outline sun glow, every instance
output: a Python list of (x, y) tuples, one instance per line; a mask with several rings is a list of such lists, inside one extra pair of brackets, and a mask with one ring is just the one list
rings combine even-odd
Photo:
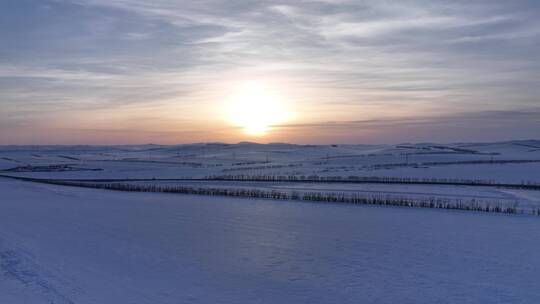
[(228, 119), (231, 123), (243, 129), (246, 134), (254, 136), (262, 136), (268, 133), (273, 125), (286, 121), (289, 117), (289, 113), (283, 103), (283, 99), (272, 90), (259, 83), (252, 82), (241, 86), (230, 96), (226, 106)]

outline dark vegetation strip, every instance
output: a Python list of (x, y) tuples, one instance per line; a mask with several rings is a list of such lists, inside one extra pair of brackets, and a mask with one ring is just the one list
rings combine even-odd
[(518, 209), (516, 203), (512, 206), (504, 206), (500, 204), (493, 204), (477, 201), (473, 199), (465, 201), (436, 198), (415, 199), (405, 198), (396, 198), (373, 195), (357, 194), (347, 195), (343, 193), (310, 192), (302, 193), (295, 191), (290, 193), (275, 190), (247, 189), (213, 188), (203, 188), (179, 186), (138, 185), (121, 183), (99, 183), (84, 181), (40, 179), (5, 176), (1, 176), (21, 180), (49, 184), (67, 186), (134, 192), (149, 192), (174, 193), (196, 195), (217, 196), (238, 197), (279, 200), (296, 201), (302, 201), (326, 203), (340, 203), (362, 205), (370, 205), (426, 208), (456, 210), (511, 214), (530, 214), (540, 216), (540, 209), (527, 211)]
[(76, 167), (76, 165), (70, 164), (60, 164), (56, 165), (52, 165), (32, 166), (34, 165), (18, 166), (13, 168), (2, 170), (0, 172), (6, 172), (4, 173), (15, 172), (53, 172), (76, 171), (101, 171), (104, 169), (98, 168), (84, 168)]
[(191, 180), (214, 181), (235, 181), (258, 182), (291, 182), (314, 183), (331, 183), (386, 184), (404, 184), (429, 185), (473, 186), (496, 187), (536, 190), (540, 190), (540, 183), (534, 182), (510, 183), (501, 183), (493, 181), (485, 180), (457, 179), (439, 178), (421, 178), (399, 177), (377, 177), (349, 176), (345, 177), (339, 176), (320, 176), (316, 175), (302, 176), (287, 176), (265, 175), (220, 175), (218, 176), (209, 176), (203, 179), (193, 179)]
[[(350, 176), (346, 177), (338, 176), (320, 176), (316, 175), (302, 176), (251, 175), (218, 175), (216, 176), (209, 176), (202, 178), (140, 178), (108, 179), (46, 179), (50, 181), (67, 182), (94, 182), (98, 183), (115, 182), (133, 182), (156, 181), (177, 181), (216, 182), (222, 181), (227, 182), (233, 181), (242, 182), (272, 182), (305, 183), (325, 183), (330, 184), (334, 183), (353, 184), (400, 184), (423, 185), (471, 186), (488, 187), (495, 187), (530, 190), (540, 190), (540, 183), (536, 182), (528, 181), (520, 183), (500, 183), (495, 181), (483, 180), (456, 179), (440, 178), (421, 178), (399, 177), (376, 177)], [(40, 179), (7, 175), (0, 175), (0, 177), (14, 178), (31, 181), (40, 181), (45, 179)], [(0, 171), (0, 172), (11, 173), (8, 171)]]
[(58, 157), (70, 160), (80, 161), (80, 159), (78, 158), (73, 157), (64, 155), (58, 155)]
[[(430, 167), (437, 166), (460, 165), (474, 165), (497, 164), (512, 164), (535, 163), (540, 163), (540, 160), (469, 160), (467, 161), (451, 161), (425, 162), (393, 163), (384, 164), (380, 164), (366, 165), (361, 167), (364, 169), (387, 169), (405, 167), (432, 166)], [(407, 155), (413, 155), (412, 153)]]

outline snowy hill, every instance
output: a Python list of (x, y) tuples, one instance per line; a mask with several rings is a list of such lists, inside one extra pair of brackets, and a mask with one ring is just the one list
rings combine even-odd
[(540, 182), (540, 141), (531, 140), (494, 143), (444, 144), (423, 143), (417, 144), (380, 145), (298, 145), (278, 143), (270, 144), (245, 143), (233, 144), (214, 143), (167, 146), (159, 145), (117, 146), (0, 146), (0, 169), (11, 169), (19, 167), (57, 165), (67, 164), (74, 167), (88, 169), (100, 169), (91, 171), (59, 170), (52, 172), (28, 172), (16, 174), (28, 176), (64, 178), (125, 178), (127, 172), (130, 178), (166, 178), (197, 177), (225, 174), (276, 175), (369, 176), (430, 178), (463, 178), (489, 180), (504, 182)]

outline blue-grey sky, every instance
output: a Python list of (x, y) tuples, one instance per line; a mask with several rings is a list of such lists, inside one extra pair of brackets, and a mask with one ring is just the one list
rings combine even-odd
[(540, 137), (540, 1), (456, 1), (412, 0), (408, 1), (360, 0), (278, 1), (224, 0), (219, 1), (143, 0), (2, 0), (0, 4), (0, 144), (141, 143), (171, 143), (248, 140), (265, 142), (278, 141), (306, 143), (366, 143), (486, 141)]

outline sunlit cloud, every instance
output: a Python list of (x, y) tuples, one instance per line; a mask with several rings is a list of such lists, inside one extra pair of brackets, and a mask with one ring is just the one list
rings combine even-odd
[[(208, 1), (203, 5), (196, 1), (90, 0), (52, 1), (0, 4), (0, 17), (7, 26), (0, 27), (0, 121), (9, 134), (20, 134), (18, 141), (26, 142), (22, 126), (40, 125), (38, 132), (53, 136), (63, 130), (83, 129), (86, 137), (94, 128), (77, 126), (81, 122), (99, 121), (103, 129), (110, 130), (123, 123), (122, 130), (135, 130), (129, 142), (152, 142), (152, 132), (161, 132), (160, 142), (192, 141), (197, 138), (173, 135), (200, 130), (201, 141), (238, 141), (246, 139), (245, 120), (254, 118), (246, 113), (241, 114), (242, 118), (228, 119), (224, 105), (237, 86), (246, 82), (271, 83), (291, 110), (274, 112), (295, 112), (294, 117), (274, 117), (263, 123), (262, 141), (299, 141), (317, 138), (299, 132), (334, 134), (344, 141), (362, 138), (373, 141), (378, 139), (358, 136), (361, 126), (350, 129), (349, 136), (333, 127), (319, 126), (317, 130), (275, 129), (267, 126), (287, 124), (316, 124), (322, 121), (344, 122), (358, 120), (370, 121), (395, 117), (430, 117), (433, 121), (447, 116), (494, 111), (519, 111), (538, 108), (540, 69), (540, 22), (536, 16), (540, 13), (540, 5), (532, 1), (398, 1)], [(429, 128), (418, 124), (409, 135), (424, 139)], [(396, 137), (392, 130), (376, 132), (383, 142)], [(529, 135), (533, 125), (521, 125)], [(519, 119), (509, 114), (508, 123)], [(244, 120), (244, 132), (238, 122)], [(257, 107), (244, 105), (243, 110)]]

